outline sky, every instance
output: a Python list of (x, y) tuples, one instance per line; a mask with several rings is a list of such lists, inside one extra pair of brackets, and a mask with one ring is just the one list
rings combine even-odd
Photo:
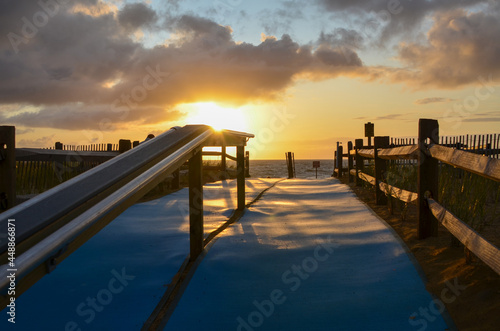
[(219, 128), (250, 132), (257, 136), (249, 141), (248, 148), (253, 159), (282, 159), (286, 151), (293, 151), (297, 159), (331, 159), (337, 143), (363, 137), (365, 122), (375, 122), (375, 134), (396, 137), (415, 137), (419, 118), (439, 119), (441, 135), (500, 133), (500, 5), (498, 1), (458, 0), (312, 0), (308, 1), (212, 0), (125, 1), (121, 0), (0, 0), (0, 125), (16, 125), (16, 147), (52, 147), (57, 140), (66, 144), (117, 143), (119, 139), (144, 140), (149, 133), (158, 134), (174, 126), (203, 123)]

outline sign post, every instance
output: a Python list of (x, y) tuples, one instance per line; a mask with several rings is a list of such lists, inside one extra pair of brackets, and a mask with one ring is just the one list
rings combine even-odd
[(371, 147), (371, 138), (374, 137), (374, 123), (368, 122), (369, 123), (365, 123), (365, 137), (369, 138), (368, 139), (368, 147)]
[(316, 170), (316, 180), (317, 178), (317, 173), (318, 169), (320, 166), (320, 161), (313, 161), (313, 168), (317, 169)]

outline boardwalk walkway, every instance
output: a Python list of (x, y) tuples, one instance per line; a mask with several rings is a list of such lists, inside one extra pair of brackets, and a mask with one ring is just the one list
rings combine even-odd
[[(450, 325), (440, 313), (440, 308), (425, 289), (424, 282), (403, 245), (386, 225), (355, 197), (347, 187), (332, 179), (320, 180), (285, 180), (270, 189), (245, 214), (241, 220), (224, 231), (210, 245), (166, 325), (165, 330), (422, 330), (447, 330)], [(189, 251), (187, 212), (187, 188), (161, 199), (133, 206), (36, 284), (16, 301), (16, 330), (139, 330), (155, 307)], [(235, 181), (206, 185), (205, 190), (205, 233), (215, 230), (230, 215), (236, 200)], [(252, 179), (247, 181), (247, 202), (277, 181), (272, 179)], [(9, 331), (5, 310), (0, 321), (0, 329)]]
[(245, 215), (239, 222), (221, 236), (204, 257), (164, 330), (425, 330), (448, 330), (446, 324), (425, 288), (423, 281), (401, 241), (397, 239), (388, 226), (355, 197), (347, 187), (333, 180), (287, 180), (267, 192)]

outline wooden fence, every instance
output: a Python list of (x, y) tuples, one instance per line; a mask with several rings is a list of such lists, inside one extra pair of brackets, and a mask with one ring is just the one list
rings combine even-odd
[[(113, 158), (118, 155), (139, 145), (139, 141), (121, 139), (118, 144), (67, 145), (57, 142), (53, 148), (40, 149), (36, 148), (14, 148), (16, 141), (0, 144), (0, 166), (6, 166), (6, 171), (0, 171), (4, 175), (0, 176), (0, 211), (5, 210), (13, 206), (17, 199), (19, 203), (33, 195), (39, 194), (89, 170)], [(213, 171), (212, 175), (209, 180), (225, 179), (235, 177), (227, 165), (226, 158), (236, 162), (236, 158), (226, 153), (226, 149), (223, 145), (221, 152), (203, 152), (203, 156), (220, 156), (220, 164), (215, 166), (204, 164), (204, 169)], [(13, 127), (0, 127), (0, 140), (6, 142), (14, 137), (15, 131)], [(180, 188), (180, 175), (179, 170), (174, 173), (167, 186), (170, 190)], [(245, 176), (250, 178), (249, 163), (249, 152), (246, 150), (245, 161)], [(11, 171), (7, 169), (7, 161), (1, 162), (5, 159), (12, 161), (9, 168), (14, 168), (15, 176), (9, 175)], [(183, 167), (187, 170), (187, 164)]]
[[(438, 184), (439, 164), (443, 163), (478, 175), (500, 183), (499, 135), (493, 135), (449, 137), (443, 137), (439, 140), (439, 126), (437, 120), (419, 119), (419, 134), (415, 145), (415, 139), (400, 141), (386, 136), (374, 138), (374, 143), (372, 147), (363, 146), (363, 139), (356, 139), (354, 149), (352, 143), (348, 143), (348, 153), (344, 154), (342, 148), (337, 150), (334, 176), (342, 176), (347, 169), (350, 182), (355, 181), (360, 186), (364, 180), (374, 186), (377, 204), (387, 204), (387, 195), (406, 202), (416, 202), (418, 213), (418, 236), (420, 240), (438, 234), (438, 221), (469, 250), (500, 275), (500, 250), (477, 233), (468, 225), (439, 203)], [(411, 192), (390, 185), (384, 182), (388, 160), (407, 160), (417, 166), (417, 192)], [(364, 159), (374, 159), (374, 177), (364, 173)], [(348, 169), (342, 167), (343, 157), (347, 157)]]

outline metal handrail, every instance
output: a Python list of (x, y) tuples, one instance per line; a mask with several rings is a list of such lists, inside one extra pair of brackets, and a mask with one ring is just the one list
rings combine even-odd
[[(92, 225), (98, 222), (111, 213), (133, 204), (130, 200), (149, 185), (167, 176), (176, 169), (191, 156), (196, 149), (200, 148), (208, 138), (212, 135), (212, 131), (206, 131), (185, 145), (113, 193), (41, 241), (16, 258), (17, 272), (17, 277), (21, 277), (27, 273), (51, 258), (54, 254), (62, 249)], [(9, 285), (8, 273), (8, 264), (0, 266), (0, 290), (5, 288)]]
[[(173, 150), (187, 139), (192, 138), (201, 132), (212, 131), (208, 126), (190, 126), (178, 130), (172, 129), (143, 144), (108, 161), (43, 193), (0, 214), (0, 233), (7, 230), (7, 219), (18, 219), (17, 225), (22, 227), (16, 229), (16, 242), (22, 242), (30, 236), (81, 206), (104, 192), (109, 196), (114, 185), (122, 186), (134, 176), (137, 176), (140, 169), (145, 169), (151, 165), (158, 162), (163, 155), (167, 155), (169, 150)], [(0, 254), (7, 250), (7, 242), (1, 242), (0, 247)]]

